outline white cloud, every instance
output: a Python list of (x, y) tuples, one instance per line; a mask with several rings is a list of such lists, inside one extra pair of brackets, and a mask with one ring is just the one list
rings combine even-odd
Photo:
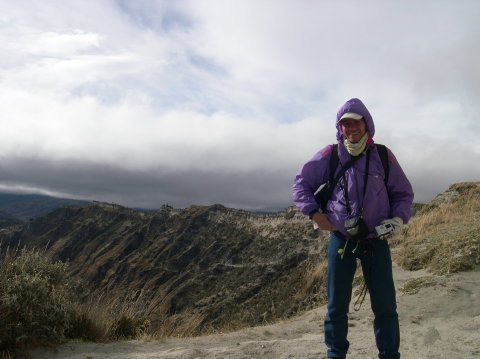
[[(151, 170), (160, 167), (182, 170), (191, 169), (223, 170), (228, 171), (238, 170), (245, 171), (262, 168), (266, 162), (275, 167), (281, 166), (293, 158), (299, 159), (299, 150), (310, 147), (310, 151), (317, 150), (310, 144), (320, 137), (328, 140), (327, 132), (334, 134), (333, 126), (327, 126), (317, 119), (311, 118), (296, 122), (280, 123), (273, 121), (258, 121), (252, 118), (243, 118), (220, 112), (208, 116), (188, 111), (171, 111), (161, 115), (156, 114), (150, 107), (127, 102), (113, 106), (100, 103), (95, 98), (85, 97), (63, 102), (52, 96), (33, 96), (28, 93), (0, 91), (0, 95), (9, 109), (9, 118), (0, 134), (0, 153), (7, 155), (24, 156), (30, 154), (37, 158), (58, 160), (79, 159), (114, 164), (131, 169)], [(282, 151), (290, 141), (289, 151)], [(295, 144), (295, 138), (302, 138)]]
[[(0, 96), (2, 103), (0, 150), (5, 175), (17, 184), (74, 194), (105, 195), (95, 189), (108, 187), (104, 170), (108, 168), (131, 184), (111, 193), (110, 201), (122, 197), (124, 201), (135, 202), (140, 182), (161, 182), (163, 195), (173, 203), (188, 203), (189, 193), (179, 192), (180, 177), (189, 171), (191, 195), (204, 202), (214, 201), (252, 206), (288, 204), (291, 179), (298, 168), (317, 150), (335, 140), (334, 119), (338, 107), (350, 97), (360, 97), (371, 111), (376, 122), (376, 140), (392, 148), (420, 193), (417, 197), (425, 201), (453, 181), (478, 179), (480, 172), (472, 163), (478, 162), (480, 154), (475, 138), (480, 126), (476, 117), (477, 99), (480, 94), (480, 71), (477, 65), (478, 49), (474, 45), (479, 34), (478, 18), (480, 7), (476, 2), (424, 1), (387, 2), (281, 1), (108, 1), (45, 1), (33, 3), (19, 0), (15, 2), (0, 1), (0, 51), (5, 54), (0, 60)], [(49, 166), (54, 162), (64, 183), (36, 173), (12, 165), (16, 157), (31, 167), (30, 159)], [(86, 166), (93, 179), (82, 182), (67, 174), (69, 161)], [(264, 189), (258, 204), (253, 195), (241, 201), (241, 193), (251, 193), (251, 182), (263, 188), (262, 178), (267, 179), (275, 194)], [(240, 194), (234, 200), (221, 189), (215, 178), (235, 183)], [(197, 174), (205, 184), (194, 189)], [(131, 171), (142, 173), (142, 179), (132, 176)], [(208, 184), (218, 184), (215, 192)], [(150, 183), (151, 191), (161, 191)], [(67, 166), (62, 177), (61, 165)], [(439, 177), (433, 182), (430, 173)]]

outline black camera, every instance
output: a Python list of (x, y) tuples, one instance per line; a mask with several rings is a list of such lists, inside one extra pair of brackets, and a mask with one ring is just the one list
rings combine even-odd
[(351, 237), (353, 239), (359, 240), (361, 239), (365, 239), (369, 233), (368, 228), (361, 216), (357, 216), (346, 220), (344, 223), (345, 228), (347, 232)]

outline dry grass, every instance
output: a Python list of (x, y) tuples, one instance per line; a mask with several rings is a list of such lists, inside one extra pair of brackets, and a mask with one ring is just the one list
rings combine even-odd
[(208, 329), (202, 328), (206, 318), (206, 315), (199, 313), (193, 313), (189, 316), (189, 320), (185, 320), (185, 315), (174, 315), (162, 318), (160, 326), (157, 323), (157, 329), (154, 334), (154, 337), (158, 338), (177, 337), (190, 337), (202, 334), (208, 333)]
[(150, 339), (153, 334), (151, 321), (147, 317), (144, 306), (141, 302), (140, 297), (136, 300), (130, 303), (126, 304), (125, 300), (115, 296), (106, 296), (99, 298), (92, 298), (83, 302), (77, 302), (75, 306), (75, 316), (71, 326), (70, 338), (81, 339), (91, 341), (103, 341), (133, 339)]
[(395, 251), (395, 258), (400, 265), (409, 270), (417, 270), (423, 268), (438, 274), (443, 274), (474, 269), (480, 262), (480, 183), (460, 183), (451, 186), (444, 196), (445, 200), (437, 205), (430, 205), (425, 208), (413, 218), (402, 234), (394, 239), (400, 245)]
[(305, 282), (302, 293), (305, 295), (312, 293), (317, 293), (320, 289), (324, 287), (326, 279), (327, 266), (327, 262), (323, 261), (316, 266), (309, 276), (305, 280)]
[(142, 296), (138, 296), (136, 300), (130, 302), (124, 298), (108, 295), (98, 298), (94, 298), (82, 303), (76, 303), (75, 308), (77, 317), (74, 323), (78, 325), (69, 337), (91, 341), (103, 341), (133, 339), (144, 340), (161, 340), (167, 337), (190, 337), (205, 333), (207, 329), (203, 327), (207, 315), (196, 313), (186, 315), (174, 314), (153, 310), (144, 303)]

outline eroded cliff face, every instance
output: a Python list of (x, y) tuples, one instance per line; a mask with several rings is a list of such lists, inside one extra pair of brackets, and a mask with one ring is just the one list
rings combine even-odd
[(59, 209), (44, 217), (0, 231), (1, 247), (36, 247), (55, 260), (69, 261), (72, 275), (82, 279), (86, 284), (85, 300), (94, 298), (113, 308), (128, 308), (149, 318), (155, 326), (173, 328), (169, 334), (197, 334), (208, 329), (233, 329), (288, 317), (300, 311), (311, 307), (324, 299), (321, 277), (312, 280), (312, 274), (324, 258), (326, 242), (321, 231), (314, 231), (309, 220), (291, 208), (278, 214), (257, 214), (216, 205), (206, 207), (193, 206), (183, 210), (178, 210), (165, 206), (156, 213), (145, 213), (110, 204), (95, 203), (82, 207), (67, 207)]

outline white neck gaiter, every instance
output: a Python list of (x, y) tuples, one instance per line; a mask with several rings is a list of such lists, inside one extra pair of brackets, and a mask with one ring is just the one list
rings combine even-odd
[(361, 154), (365, 149), (368, 138), (368, 132), (366, 132), (360, 140), (359, 142), (355, 143), (350, 142), (347, 138), (344, 138), (344, 139), (343, 143), (350, 155), (355, 156), (357, 156)]

